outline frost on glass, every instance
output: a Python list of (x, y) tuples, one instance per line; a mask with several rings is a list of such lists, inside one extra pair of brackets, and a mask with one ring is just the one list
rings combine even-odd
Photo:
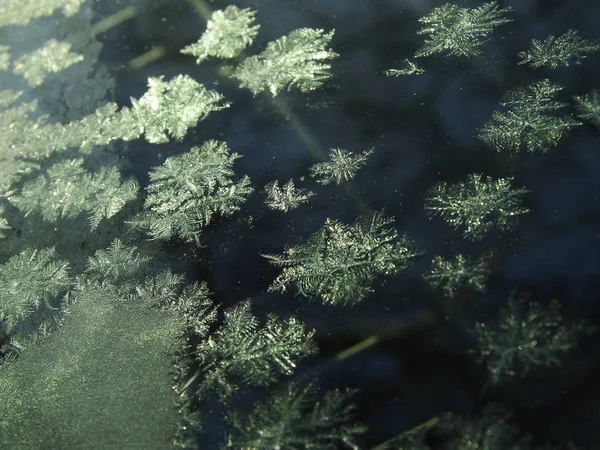
[(490, 272), (487, 266), (488, 257), (485, 256), (473, 261), (470, 257), (463, 255), (457, 255), (454, 259), (448, 260), (438, 256), (433, 257), (431, 270), (424, 277), (425, 281), (433, 288), (442, 292), (449, 297), (453, 297), (460, 291), (464, 289), (468, 289), (483, 293), (486, 289), (485, 284)]
[(467, 181), (451, 184), (444, 182), (437, 184), (430, 192), (426, 205), (426, 209), (430, 217), (439, 216), (447, 223), (456, 229), (462, 229), (464, 237), (474, 241), (484, 239), (493, 229), (510, 230), (514, 226), (518, 216), (528, 212), (528, 209), (521, 206), (521, 196), (528, 192), (527, 189), (511, 187), (512, 178), (502, 178), (495, 180), (489, 177), (483, 178), (478, 174), (471, 174)]
[(210, 223), (216, 215), (228, 216), (239, 210), (240, 206), (253, 191), (249, 177), (245, 176), (235, 184), (233, 180), (233, 163), (241, 156), (236, 153), (230, 154), (227, 143), (211, 140), (198, 147), (193, 147), (189, 151), (178, 156), (168, 158), (162, 166), (156, 167), (150, 172), (150, 184), (146, 188), (148, 195), (145, 201), (143, 214), (132, 222), (135, 226), (148, 231), (154, 239), (169, 239), (177, 237), (189, 242), (197, 242), (202, 229)]
[(327, 218), (324, 227), (310, 238), (306, 244), (287, 248), (281, 255), (262, 255), (273, 264), (284, 269), (269, 288), (270, 292), (285, 292), (292, 287), (298, 294), (306, 297), (319, 299), (325, 303), (343, 305), (350, 305), (360, 302), (373, 291), (372, 285), (377, 275), (389, 276), (407, 268), (417, 253), (413, 244), (406, 236), (399, 236), (393, 225), (393, 220), (377, 212), (371, 217), (362, 218), (350, 226)]
[(69, 275), (69, 266), (68, 262), (58, 259), (54, 247), (40, 250), (28, 249), (12, 257), (4, 264), (0, 266), (0, 309), (2, 316), (1, 322), (5, 322), (5, 332), (9, 337), (14, 333), (24, 332), (29, 336), (38, 330), (45, 317), (51, 315), (59, 309), (72, 285), (72, 281)]
[(500, 407), (494, 404), (489, 404), (484, 409), (482, 413), (475, 417), (466, 417), (451, 413), (444, 414), (437, 425), (437, 430), (442, 434), (449, 436), (450, 438), (443, 448), (447, 450), (498, 450), (502, 449), (521, 450), (531, 450), (531, 440), (529, 436), (524, 436), (510, 421), (510, 414)]
[(37, 87), (43, 83), (47, 75), (59, 72), (83, 60), (83, 55), (71, 51), (71, 44), (67, 42), (59, 42), (53, 38), (45, 43), (43, 47), (21, 57), (14, 62), (13, 72), (24, 77), (31, 87)]
[(180, 140), (184, 137), (188, 129), (207, 116), (210, 112), (217, 111), (229, 107), (229, 102), (222, 103), (223, 96), (217, 92), (207, 89), (187, 75), (179, 75), (168, 81), (164, 81), (164, 77), (150, 77), (148, 81), (148, 91), (138, 100), (132, 99), (132, 113), (145, 135), (146, 140), (151, 143), (164, 143), (169, 142), (170, 138)]
[(600, 51), (600, 41), (593, 41), (581, 38), (576, 30), (569, 30), (564, 34), (557, 37), (551, 35), (542, 41), (533, 39), (531, 43), (531, 49), (518, 53), (518, 64), (526, 64), (533, 68), (546, 67), (553, 69), (560, 67), (565, 67), (571, 64), (579, 64), (590, 54)]
[(216, 393), (223, 399), (228, 399), (236, 392), (241, 383), (257, 386), (270, 386), (282, 375), (291, 375), (298, 361), (317, 352), (316, 345), (312, 339), (313, 332), (306, 332), (304, 324), (294, 316), (282, 319), (272, 314), (269, 315), (265, 324), (261, 326), (257, 318), (251, 314), (250, 301), (244, 301), (236, 306), (225, 311), (225, 324), (197, 346), (198, 375), (199, 379), (198, 396), (204, 397), (211, 393)]
[(60, 9), (65, 16), (71, 16), (75, 14), (79, 11), (80, 7), (86, 0), (3, 0), (0, 4), (0, 27), (11, 25), (27, 25), (31, 20), (39, 17), (52, 15), (55, 11)]
[(93, 173), (88, 172), (83, 166), (83, 159), (74, 159), (60, 162), (53, 165), (45, 173), (34, 180), (26, 183), (19, 194), (10, 197), (10, 202), (27, 215), (34, 212), (39, 213), (46, 221), (55, 222), (62, 218), (74, 218), (83, 213), (88, 215), (91, 228), (95, 229), (103, 219), (111, 218), (121, 210), (126, 203), (135, 199), (138, 191), (138, 183), (134, 180), (121, 181), (119, 170), (115, 167), (108, 168), (104, 167)]
[(417, 33), (427, 36), (424, 46), (415, 53), (415, 57), (423, 57), (438, 54), (450, 56), (471, 57), (481, 55), (484, 44), (489, 40), (489, 36), (495, 28), (512, 21), (504, 16), (513, 10), (511, 7), (501, 8), (497, 1), (485, 3), (477, 8), (460, 7), (449, 3), (433, 9), (430, 14), (419, 19), (422, 27)]
[(543, 152), (557, 145), (561, 138), (570, 131), (570, 129), (581, 124), (569, 115), (559, 117), (551, 113), (566, 107), (566, 103), (555, 100), (556, 95), (562, 90), (562, 86), (545, 79), (538, 82), (533, 83), (525, 88), (520, 88), (507, 92), (500, 104), (504, 107), (505, 111), (495, 111), (490, 119), (479, 131), (479, 138), (489, 146), (499, 151), (515, 151), (525, 150), (529, 152), (541, 151)]
[(260, 54), (246, 58), (234, 71), (231, 76), (239, 81), (241, 87), (250, 89), (254, 95), (264, 91), (270, 92), (272, 96), (276, 96), (283, 90), (289, 90), (296, 88), (305, 93), (312, 91), (322, 86), (325, 81), (331, 77), (331, 66), (329, 61), (337, 57), (337, 53), (327, 48), (327, 46), (333, 37), (334, 31), (326, 33), (321, 29), (302, 28), (292, 31), (287, 35), (269, 43), (264, 51)]
[(373, 148), (358, 154), (352, 152), (344, 149), (334, 148), (330, 149), (329, 160), (311, 166), (309, 170), (312, 177), (316, 178), (319, 183), (325, 185), (333, 183), (340, 184), (345, 181), (353, 179), (361, 168), (366, 164), (369, 156), (373, 153)]
[(187, 46), (180, 52), (196, 57), (197, 64), (210, 57), (225, 59), (233, 58), (240, 54), (245, 48), (252, 44), (259, 30), (259, 25), (253, 25), (256, 11), (253, 11), (248, 8), (240, 9), (232, 4), (223, 10), (218, 10), (212, 13), (211, 17), (208, 21), (206, 30), (201, 37), (196, 43)]
[(346, 449), (359, 450), (357, 439), (366, 431), (366, 427), (358, 423), (354, 417), (356, 408), (350, 401), (353, 391), (328, 391), (321, 400), (318, 395), (314, 383), (287, 383), (283, 390), (272, 395), (264, 402), (259, 403), (250, 413), (233, 412), (227, 416), (233, 427), (220, 449), (318, 449), (323, 450)]
[(578, 117), (593, 124), (598, 127), (600, 127), (600, 91), (596, 90), (588, 94), (581, 96), (575, 96), (574, 99)]
[(404, 68), (400, 69), (389, 69), (383, 72), (387, 77), (397, 77), (407, 75), (420, 75), (425, 73), (425, 70), (418, 66), (416, 62), (406, 59), (404, 62)]
[(11, 229), (11, 227), (8, 222), (8, 221), (5, 216), (5, 209), (4, 205), (0, 204), (0, 239), (2, 239), (6, 236), (4, 232)]
[(292, 179), (290, 179), (286, 184), (280, 187), (277, 180), (272, 181), (265, 186), (264, 190), (267, 196), (266, 203), (271, 209), (287, 212), (298, 207), (302, 204), (307, 202), (315, 193), (302, 189), (296, 188)]
[(492, 384), (498, 384), (525, 377), (536, 366), (558, 366), (572, 349), (577, 346), (577, 334), (584, 330), (584, 322), (570, 327), (565, 326), (559, 310), (560, 306), (556, 300), (545, 306), (532, 302), (527, 302), (525, 298), (517, 299), (512, 296), (508, 299), (507, 306), (500, 309), (496, 323), (476, 322), (475, 330), (479, 343), (480, 358), (487, 366)]

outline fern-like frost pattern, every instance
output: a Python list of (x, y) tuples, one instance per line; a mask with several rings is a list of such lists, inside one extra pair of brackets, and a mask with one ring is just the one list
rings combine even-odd
[(218, 10), (212, 13), (211, 17), (207, 23), (207, 28), (199, 40), (195, 43), (185, 47), (181, 53), (195, 56), (197, 64), (210, 57), (225, 59), (233, 58), (240, 54), (245, 48), (252, 44), (257, 34), (260, 27), (257, 25), (252, 25), (255, 20), (255, 11), (250, 10), (249, 8), (241, 9), (232, 4), (223, 10)]
[(276, 381), (280, 375), (288, 375), (292, 373), (298, 360), (316, 353), (317, 349), (312, 339), (313, 332), (306, 332), (302, 322), (293, 316), (283, 319), (269, 314), (266, 324), (261, 327), (256, 317), (251, 314), (249, 301), (245, 301), (235, 307), (225, 311), (225, 324), (199, 346), (197, 350), (200, 375), (199, 395), (204, 396), (211, 392), (217, 392), (221, 398), (226, 399), (235, 393), (240, 383), (244, 383), (255, 386), (268, 386)]
[(168, 158), (163, 165), (155, 168), (150, 173), (150, 184), (146, 189), (148, 193), (144, 207), (146, 212), (131, 223), (143, 229), (147, 229), (154, 239), (169, 239), (178, 237), (188, 242), (197, 242), (202, 228), (209, 224), (215, 215), (228, 216), (239, 210), (240, 206), (253, 191), (249, 178), (245, 175), (237, 184), (232, 181), (233, 171), (232, 167), (235, 160), (242, 157), (236, 153), (230, 154), (228, 146), (223, 142), (213, 140), (205, 142), (201, 147), (194, 147), (182, 155)]
[(499, 151), (514, 151), (525, 150), (529, 152), (541, 151), (543, 152), (557, 145), (561, 138), (572, 128), (582, 124), (569, 116), (558, 117), (550, 113), (563, 108), (567, 104), (555, 100), (555, 96), (562, 90), (562, 86), (545, 79), (540, 82), (536, 82), (524, 88), (519, 88), (506, 93), (500, 104), (507, 110), (494, 112), (491, 120), (484, 125), (479, 131), (479, 138), (491, 147)]
[(560, 67), (568, 67), (571, 63), (580, 64), (590, 53), (594, 53), (600, 51), (600, 41), (592, 41), (581, 38), (576, 30), (568, 30), (565, 34), (557, 37), (551, 35), (542, 41), (533, 39), (529, 50), (519, 53), (518, 58), (518, 64), (526, 64), (535, 69), (541, 67), (547, 67), (553, 69)]
[(289, 383), (284, 390), (271, 396), (267, 401), (256, 406), (253, 411), (245, 415), (235, 412), (228, 417), (234, 428), (228, 435), (222, 449), (278, 449), (301, 450), (309, 449), (320, 450), (335, 450), (344, 448), (358, 450), (357, 438), (366, 432), (366, 428), (358, 423), (354, 417), (355, 407), (349, 400), (354, 391), (328, 391), (320, 401), (314, 384)]
[(426, 208), (431, 216), (439, 215), (450, 225), (457, 229), (462, 228), (464, 237), (474, 241), (483, 239), (495, 228), (502, 230), (509, 230), (514, 226), (517, 216), (527, 213), (528, 209), (520, 206), (521, 201), (520, 196), (528, 192), (524, 188), (515, 189), (511, 187), (512, 178), (502, 178), (495, 181), (489, 177), (485, 178), (478, 174), (472, 174), (467, 181), (450, 185), (444, 182), (437, 185), (433, 188), (427, 201)]
[(504, 16), (513, 10), (509, 7), (500, 9), (498, 2), (494, 1), (482, 4), (479, 8), (470, 8), (460, 7), (449, 3), (433, 9), (430, 14), (418, 20), (423, 26), (417, 33), (428, 36), (423, 47), (415, 53), (415, 57), (423, 57), (438, 54), (451, 56), (468, 57), (479, 56), (482, 52), (482, 48), (495, 28), (512, 21)]
[(329, 61), (339, 56), (333, 51), (326, 48), (333, 36), (334, 31), (326, 33), (321, 29), (302, 28), (292, 31), (287, 35), (269, 43), (263, 53), (245, 59), (233, 72), (232, 77), (238, 80), (241, 86), (250, 89), (255, 95), (264, 91), (270, 92), (272, 96), (276, 96), (283, 90), (298, 89), (302, 92), (310, 92), (322, 86), (325, 81), (331, 77)]
[(324, 303), (346, 305), (361, 302), (371, 291), (374, 278), (378, 275), (393, 275), (400, 271), (409, 267), (411, 260), (417, 255), (414, 244), (405, 236), (400, 236), (392, 226), (393, 220), (385, 217), (379, 213), (375, 213), (372, 217), (359, 219), (355, 224), (351, 226), (329, 219), (321, 230), (311, 237), (305, 245), (287, 248), (282, 255), (263, 255), (274, 265), (283, 267), (283, 271), (269, 288), (269, 291), (284, 292), (293, 286), (299, 294), (303, 296), (321, 299)]

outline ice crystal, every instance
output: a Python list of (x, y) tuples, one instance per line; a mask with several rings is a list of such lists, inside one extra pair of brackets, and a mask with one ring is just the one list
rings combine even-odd
[(471, 418), (467, 418), (450, 413), (443, 415), (438, 424), (437, 429), (438, 433), (450, 437), (442, 448), (446, 450), (499, 450), (503, 449), (522, 450), (531, 450), (531, 439), (527, 436), (522, 436), (518, 429), (509, 422), (510, 414), (494, 404), (487, 405), (481, 415)]
[(150, 172), (150, 185), (145, 189), (148, 193), (144, 207), (145, 213), (131, 223), (143, 229), (147, 229), (153, 238), (162, 239), (180, 238), (188, 242), (197, 242), (202, 228), (209, 224), (216, 215), (228, 216), (239, 210), (240, 206), (253, 191), (248, 177), (244, 176), (237, 184), (231, 179), (234, 174), (232, 167), (235, 160), (242, 157), (236, 153), (230, 154), (226, 143), (213, 140), (205, 142), (201, 147), (193, 147), (187, 152), (178, 156), (168, 158), (162, 166), (156, 167)]
[(83, 159), (76, 159), (62, 161), (51, 166), (45, 174), (32, 181), (26, 183), (20, 193), (11, 197), (10, 202), (26, 214), (38, 211), (46, 221), (54, 222), (61, 218), (74, 218), (84, 212), (89, 214), (89, 220), (92, 229), (96, 228), (102, 219), (109, 218), (118, 213), (126, 203), (136, 198), (138, 187), (136, 180), (128, 180), (121, 182), (119, 170), (115, 167), (103, 168), (91, 174), (83, 167)]
[(354, 391), (328, 391), (322, 400), (319, 400), (314, 384), (288, 383), (284, 390), (271, 396), (266, 402), (258, 404), (250, 414), (234, 412), (228, 416), (233, 425), (233, 430), (228, 435), (221, 449), (277, 449), (300, 450), (306, 449), (323, 450), (334, 450), (346, 448), (356, 450), (360, 448), (356, 439), (366, 432), (366, 427), (356, 423), (354, 416), (356, 407), (348, 401)]
[(428, 36), (423, 47), (415, 53), (415, 57), (424, 57), (439, 53), (451, 56), (470, 57), (477, 56), (482, 53), (482, 48), (495, 28), (512, 20), (505, 18), (505, 14), (512, 11), (512, 7), (500, 8), (497, 1), (492, 1), (475, 8), (464, 8), (448, 3), (440, 7), (435, 8), (426, 16), (419, 19), (423, 26), (417, 33)]
[(578, 113), (578, 117), (591, 123), (600, 128), (600, 91), (594, 91), (589, 94), (574, 97)]
[(445, 182), (440, 183), (433, 188), (427, 201), (426, 208), (430, 216), (439, 215), (450, 225), (456, 229), (463, 228), (464, 237), (471, 240), (480, 240), (487, 236), (493, 229), (508, 230), (512, 228), (518, 215), (526, 213), (528, 209), (520, 206), (521, 201), (520, 197), (529, 191), (521, 188), (515, 189), (511, 187), (512, 178), (502, 178), (495, 180), (488, 177), (484, 180), (480, 174), (472, 174), (467, 181), (450, 185)]
[(545, 66), (554, 69), (562, 66), (564, 67), (568, 66), (572, 63), (579, 64), (586, 58), (588, 54), (600, 51), (600, 41), (592, 41), (581, 38), (576, 30), (568, 30), (565, 34), (557, 37), (551, 35), (543, 41), (533, 39), (531, 43), (531, 48), (518, 54), (519, 59), (518, 64), (527, 64), (534, 69)]
[(255, 20), (255, 11), (250, 10), (249, 8), (241, 9), (232, 4), (223, 10), (218, 10), (213, 13), (207, 23), (207, 29), (196, 43), (186, 46), (180, 53), (194, 55), (198, 64), (210, 57), (222, 58), (223, 59), (234, 58), (253, 42), (258, 32), (259, 25), (251, 25)]
[(291, 210), (308, 201), (315, 194), (304, 189), (296, 189), (291, 178), (283, 187), (279, 187), (277, 179), (266, 185), (264, 190), (267, 195), (266, 203), (270, 208), (286, 212)]
[(260, 326), (256, 317), (251, 314), (249, 301), (244, 301), (225, 312), (225, 324), (197, 347), (200, 381), (198, 391), (200, 396), (204, 396), (211, 392), (216, 392), (224, 399), (229, 398), (237, 389), (241, 382), (256, 386), (267, 386), (275, 382), (280, 375), (291, 374), (296, 365), (297, 361), (316, 352), (316, 346), (312, 339), (312, 332), (307, 333), (302, 322), (293, 316), (281, 320), (274, 315), (269, 315), (265, 326)]
[(577, 345), (576, 332), (583, 328), (583, 322), (570, 329), (563, 325), (558, 302), (553, 301), (546, 307), (534, 302), (526, 302), (524, 298), (517, 300), (511, 295), (506, 306), (500, 309), (498, 320), (496, 324), (477, 323), (475, 329), (479, 342), (479, 348), (481, 359), (486, 363), (490, 376), (490, 380), (494, 385), (512, 379), (525, 377), (530, 370), (537, 366), (549, 366), (560, 365), (564, 356)]
[(480, 292), (484, 292), (486, 288), (485, 283), (490, 271), (486, 266), (488, 257), (483, 257), (473, 262), (468, 256), (458, 255), (452, 260), (446, 260), (438, 256), (433, 257), (432, 268), (424, 277), (427, 282), (435, 289), (441, 290), (447, 296), (452, 297), (456, 295), (458, 291), (465, 288), (474, 290)]
[(207, 89), (187, 75), (179, 75), (169, 81), (163, 81), (163, 76), (149, 78), (148, 82), (149, 90), (138, 100), (132, 99), (132, 113), (145, 135), (146, 140), (151, 143), (164, 143), (169, 142), (170, 138), (181, 140), (189, 128), (196, 125), (198, 121), (204, 119), (210, 112), (217, 111), (229, 107), (229, 102), (222, 103), (223, 96), (217, 92)]
[(301, 296), (320, 298), (324, 303), (348, 305), (360, 302), (373, 291), (372, 284), (377, 275), (393, 275), (409, 266), (416, 253), (414, 246), (405, 235), (400, 237), (392, 225), (393, 221), (376, 212), (371, 218), (362, 218), (350, 226), (328, 219), (323, 228), (310, 238), (306, 244), (300, 246), (287, 248), (282, 255), (263, 255), (273, 264), (284, 268), (268, 290), (284, 292), (293, 285)]
[(562, 108), (567, 104), (555, 100), (555, 96), (562, 90), (561, 86), (546, 79), (535, 83), (523, 88), (519, 88), (506, 93), (500, 104), (507, 109), (503, 111), (495, 111), (490, 121), (485, 124), (479, 131), (479, 138), (487, 144), (499, 151), (518, 151), (522, 149), (532, 152), (537, 151), (545, 151), (552, 147), (556, 146), (559, 140), (573, 127), (581, 124), (570, 116), (559, 117), (549, 114)]
[(420, 75), (425, 73), (425, 70), (420, 67), (413, 61), (406, 59), (405, 62), (405, 67), (402, 69), (389, 69), (384, 72), (385, 75), (389, 77), (397, 77), (405, 75)]
[(44, 44), (44, 46), (28, 54), (24, 55), (15, 61), (13, 71), (15, 74), (22, 75), (28, 82), (31, 87), (36, 87), (42, 84), (48, 74), (59, 72), (78, 62), (83, 61), (83, 55), (71, 52), (71, 44), (66, 42), (60, 42), (52, 38)]
[(4, 264), (0, 266), (0, 310), (8, 326), (9, 333), (20, 325), (31, 315), (42, 309), (55, 309), (72, 286), (72, 281), (69, 276), (69, 264), (65, 261), (57, 260), (54, 248), (48, 248), (40, 250), (28, 249), (11, 258)]
[(133, 246), (125, 246), (119, 239), (115, 239), (107, 249), (100, 249), (95, 252), (94, 256), (89, 257), (86, 272), (86, 278), (88, 282), (94, 282), (101, 286), (105, 286), (109, 285), (118, 286), (126, 291), (132, 291), (137, 285), (139, 281), (148, 271), (148, 266), (151, 260), (149, 256), (142, 254)]
[(254, 95), (267, 90), (274, 96), (284, 89), (298, 88), (302, 92), (310, 92), (322, 86), (324, 82), (331, 77), (331, 66), (328, 61), (337, 57), (337, 53), (326, 48), (333, 36), (334, 31), (326, 33), (321, 29), (302, 28), (292, 31), (287, 35), (269, 43), (266, 49), (260, 54), (246, 58), (233, 72), (232, 77), (240, 81), (240, 86), (250, 89)]
[(355, 154), (347, 150), (336, 148), (330, 149), (329, 160), (324, 162), (313, 165), (310, 169), (311, 176), (317, 178), (317, 182), (326, 185), (334, 182), (338, 185), (345, 181), (348, 181), (354, 178), (359, 170), (366, 164), (369, 156), (373, 153), (373, 149), (367, 150), (359, 154)]

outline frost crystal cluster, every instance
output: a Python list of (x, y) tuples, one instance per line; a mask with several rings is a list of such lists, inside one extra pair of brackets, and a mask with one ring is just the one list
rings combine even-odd
[(313, 165), (310, 169), (311, 176), (317, 179), (320, 184), (326, 185), (334, 182), (339, 185), (343, 182), (353, 179), (361, 168), (366, 164), (369, 156), (374, 152), (372, 148), (359, 154), (355, 154), (347, 150), (335, 148), (330, 150), (329, 160), (324, 162)]
[(577, 345), (576, 333), (584, 328), (582, 322), (569, 329), (563, 325), (558, 302), (552, 301), (547, 307), (534, 302), (527, 303), (524, 299), (517, 300), (510, 296), (507, 307), (501, 308), (497, 323), (488, 324), (481, 322), (477, 322), (475, 330), (479, 340), (481, 358), (485, 361), (490, 373), (491, 382), (495, 384), (505, 382), (513, 378), (524, 378), (528, 372), (537, 366), (547, 366), (560, 365), (567, 353)]
[(216, 215), (228, 216), (239, 210), (240, 206), (253, 191), (248, 177), (244, 176), (237, 184), (231, 179), (234, 174), (232, 167), (235, 160), (242, 157), (236, 153), (230, 154), (228, 146), (223, 142), (211, 140), (198, 147), (194, 147), (182, 155), (168, 158), (163, 165), (155, 168), (150, 173), (150, 185), (145, 189), (148, 193), (144, 206), (145, 212), (133, 223), (140, 228), (148, 230), (152, 237), (158, 239), (169, 239), (178, 237), (188, 242), (197, 242), (202, 228), (208, 225)]
[(586, 58), (588, 54), (600, 51), (600, 41), (592, 41), (579, 37), (577, 30), (568, 30), (566, 34), (556, 37), (552, 35), (542, 41), (532, 39), (530, 50), (519, 53), (519, 64), (528, 64), (531, 68), (548, 67), (552, 69), (569, 66), (570, 63), (580, 64), (582, 60)]
[(184, 48), (181, 53), (195, 56), (198, 64), (210, 57), (225, 59), (233, 58), (240, 54), (245, 48), (252, 44), (259, 30), (259, 25), (251, 25), (255, 20), (255, 11), (251, 11), (249, 8), (241, 9), (232, 4), (223, 10), (216, 10), (208, 21), (206, 30), (197, 42)]
[(315, 194), (304, 189), (296, 189), (293, 180), (289, 180), (283, 187), (280, 187), (277, 180), (268, 183), (265, 187), (265, 191), (267, 195), (266, 203), (270, 208), (286, 212), (291, 210), (308, 201)]
[(562, 86), (545, 79), (534, 83), (524, 88), (517, 88), (506, 93), (500, 104), (507, 110), (494, 112), (491, 119), (479, 131), (479, 138), (491, 147), (499, 151), (514, 151), (525, 150), (529, 152), (546, 151), (550, 148), (556, 146), (561, 138), (572, 128), (581, 124), (570, 116), (557, 117), (551, 113), (565, 107), (566, 103), (555, 100), (556, 95), (562, 90)]
[(518, 215), (525, 214), (529, 210), (520, 206), (521, 201), (520, 196), (528, 192), (525, 188), (515, 189), (511, 187), (511, 178), (506, 178), (495, 180), (488, 177), (484, 180), (480, 174), (472, 174), (467, 181), (449, 185), (444, 182), (437, 185), (432, 189), (426, 207), (431, 216), (439, 215), (450, 225), (457, 229), (462, 228), (464, 237), (471, 240), (480, 240), (487, 236), (493, 229), (508, 230), (512, 228)]
[(360, 447), (355, 439), (366, 431), (366, 427), (356, 423), (354, 417), (356, 408), (349, 401), (353, 391), (328, 391), (322, 401), (318, 398), (314, 384), (289, 383), (281, 392), (272, 395), (267, 401), (257, 405), (251, 413), (245, 415), (235, 412), (228, 417), (233, 426), (233, 430), (227, 437), (223, 449), (344, 449), (358, 450)]
[(300, 246), (287, 248), (282, 255), (264, 255), (272, 264), (285, 268), (268, 290), (284, 292), (292, 285), (300, 295), (321, 299), (324, 303), (348, 305), (360, 302), (373, 291), (372, 284), (377, 275), (393, 275), (409, 266), (416, 253), (414, 246), (405, 236), (400, 237), (392, 226), (393, 220), (376, 213), (370, 218), (362, 218), (351, 226), (328, 219), (322, 229), (310, 238), (306, 244)]
[(247, 58), (234, 70), (232, 77), (240, 81), (240, 86), (250, 89), (255, 95), (264, 91), (269, 91), (275, 97), (281, 90), (289, 90), (293, 87), (297, 88), (302, 92), (310, 92), (322, 86), (323, 82), (331, 76), (329, 61), (339, 56), (334, 52), (326, 48), (333, 36), (334, 31), (327, 33), (321, 29), (302, 28), (293, 31), (288, 34), (268, 44), (266, 49), (260, 54)]
[(435, 54), (441, 54), (450, 56), (471, 57), (480, 55), (489, 35), (499, 26), (511, 22), (504, 16), (513, 8), (500, 8), (498, 2), (493, 1), (476, 8), (460, 7), (449, 3), (433, 9), (430, 14), (418, 20), (423, 26), (417, 33), (428, 36), (423, 47), (415, 53), (415, 57), (423, 57)]
[(181, 140), (185, 135), (188, 129), (214, 111), (218, 111), (228, 107), (230, 103), (222, 103), (223, 96), (215, 91), (210, 91), (187, 75), (179, 75), (167, 82), (163, 81), (163, 76), (150, 78), (148, 82), (149, 90), (138, 100), (132, 99), (132, 113), (136, 120), (141, 126), (141, 131), (145, 133), (146, 140), (151, 143), (164, 143), (169, 142), (170, 138)]

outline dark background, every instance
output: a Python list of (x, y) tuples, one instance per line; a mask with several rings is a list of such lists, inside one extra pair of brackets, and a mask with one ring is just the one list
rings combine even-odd
[[(600, 349), (597, 337), (586, 338), (561, 367), (538, 370), (501, 388), (485, 388), (488, 380), (485, 366), (478, 363), (475, 340), (470, 331), (476, 321), (491, 322), (512, 292), (543, 304), (558, 299), (567, 325), (582, 319), (599, 324), (600, 222), (600, 130), (587, 123), (577, 128), (546, 153), (497, 153), (475, 137), (506, 91), (547, 77), (565, 87), (559, 99), (570, 103), (573, 95), (583, 95), (600, 86), (600, 54), (590, 55), (582, 64), (554, 70), (516, 65), (517, 53), (529, 48), (531, 38), (542, 39), (575, 28), (583, 38), (600, 39), (600, 1), (517, 0), (500, 2), (503, 7), (513, 6), (512, 22), (497, 29), (481, 57), (467, 60), (437, 56), (418, 59), (426, 75), (386, 78), (382, 71), (399, 67), (423, 45), (418, 19), (445, 1), (396, 0), (342, 1), (307, 0), (297, 1), (257, 0), (206, 3), (213, 11), (231, 4), (256, 9), (260, 33), (246, 54), (259, 54), (268, 42), (301, 27), (336, 29), (331, 48), (341, 55), (332, 64), (333, 77), (321, 91), (309, 94), (285, 93), (274, 99), (238, 88), (233, 81), (218, 76), (220, 62), (210, 60), (197, 66), (194, 59), (178, 51), (198, 39), (206, 25), (190, 1), (157, 0), (136, 3), (137, 17), (104, 34), (101, 61), (113, 69), (116, 79), (116, 102), (125, 106), (145, 92), (148, 76), (187, 74), (223, 94), (232, 106), (205, 119), (181, 142), (154, 146), (140, 141), (125, 147), (129, 171), (145, 186), (150, 168), (209, 139), (223, 140), (242, 157), (234, 164), (238, 176), (249, 175), (256, 189), (239, 214), (212, 225), (199, 252), (178, 248), (196, 259), (191, 274), (208, 282), (215, 300), (226, 307), (251, 297), (255, 314), (297, 314), (315, 334), (321, 350), (319, 356), (302, 362), (295, 378), (319, 378), (322, 389), (350, 387), (361, 389), (355, 398), (361, 420), (371, 427), (364, 446), (372, 446), (447, 410), (475, 417), (490, 402), (498, 402), (514, 412), (512, 419), (522, 432), (531, 434), (536, 444), (547, 442), (563, 448), (569, 440), (584, 448), (600, 441), (599, 403)], [(265, 293), (278, 272), (259, 253), (282, 253), (285, 243), (301, 244), (330, 218), (350, 223), (360, 216), (382, 210), (394, 217), (397, 230), (414, 240), (423, 253), (408, 271), (386, 279), (378, 279), (374, 294), (353, 308), (325, 306), (299, 297)], [(493, 235), (479, 243), (470, 243), (439, 219), (429, 220), (423, 206), (429, 189), (438, 181), (461, 182), (471, 173), (514, 178), (514, 186), (529, 188), (523, 205), (531, 209), (511, 232)], [(465, 293), (452, 305), (421, 280), (435, 254), (449, 258), (461, 253), (475, 257), (491, 251), (491, 273), (486, 294)], [(376, 150), (354, 181), (338, 186), (321, 186), (308, 176), (308, 167), (327, 158), (328, 149), (336, 147), (360, 152), (372, 147)], [(318, 193), (310, 202), (287, 214), (268, 209), (262, 187), (276, 178), (282, 184), (292, 177), (297, 185)], [(201, 448), (210, 448), (222, 439), (223, 426), (218, 405), (214, 404)], [(129, 60), (159, 45), (167, 49), (164, 57), (136, 71), (125, 68)], [(382, 342), (343, 361), (334, 361), (335, 354), (372, 335), (383, 336)], [(234, 407), (246, 408), (263, 394), (248, 389)], [(127, 5), (112, 1), (98, 7), (98, 15), (110, 14)], [(476, 7), (483, 3), (455, 1), (458, 6)], [(574, 113), (571, 103), (563, 113)]]

